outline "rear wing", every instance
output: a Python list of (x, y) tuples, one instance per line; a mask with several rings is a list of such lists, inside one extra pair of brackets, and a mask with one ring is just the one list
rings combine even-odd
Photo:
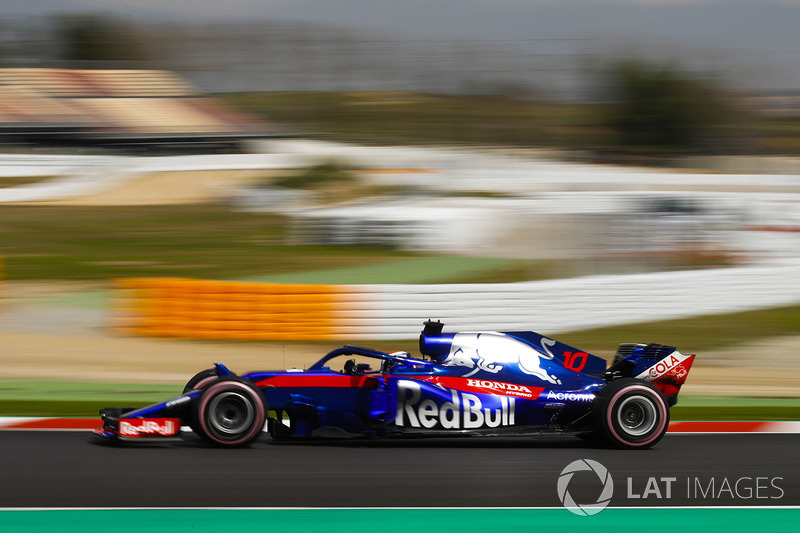
[(667, 398), (672, 406), (677, 400), (677, 395), (682, 385), (684, 384), (695, 358), (695, 354), (683, 354), (674, 347), (657, 344), (631, 343), (622, 343), (619, 347), (612, 366), (608, 369), (605, 376), (608, 381), (622, 377), (632, 377), (650, 382), (660, 390)]

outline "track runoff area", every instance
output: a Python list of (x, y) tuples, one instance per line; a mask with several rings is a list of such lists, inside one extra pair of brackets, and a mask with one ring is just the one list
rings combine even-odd
[(246, 531), (268, 527), (272, 531), (406, 531), (410, 530), (529, 531), (550, 527), (570, 531), (641, 524), (654, 531), (753, 530), (796, 531), (800, 512), (800, 463), (793, 457), (800, 443), (800, 422), (673, 422), (665, 439), (650, 451), (594, 449), (575, 439), (449, 439), (362, 444), (356, 442), (276, 445), (260, 441), (245, 450), (221, 450), (205, 447), (199, 440), (166, 446), (116, 447), (97, 445), (88, 431), (98, 426), (98, 419), (2, 418), (0, 469), (5, 479), (0, 491), (0, 531), (84, 531), (99, 527), (113, 527), (115, 531), (139, 531), (145, 523), (149, 531)]

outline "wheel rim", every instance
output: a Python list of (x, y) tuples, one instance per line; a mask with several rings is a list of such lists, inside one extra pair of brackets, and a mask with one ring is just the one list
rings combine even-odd
[(238, 392), (222, 392), (211, 400), (208, 410), (208, 421), (213, 430), (221, 436), (233, 438), (238, 436), (250, 428), (255, 418), (254, 406), (250, 400)]
[(657, 409), (653, 402), (642, 396), (630, 396), (622, 401), (617, 412), (617, 420), (621, 428), (629, 435), (638, 437), (648, 434), (657, 424)]

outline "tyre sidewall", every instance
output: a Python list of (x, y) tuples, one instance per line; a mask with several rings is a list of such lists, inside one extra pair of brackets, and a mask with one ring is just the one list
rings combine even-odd
[[(201, 371), (196, 374), (188, 381), (183, 390), (183, 395), (193, 390), (201, 390), (210, 384), (219, 380), (215, 368), (210, 368)], [(198, 428), (196, 411), (193, 409), (188, 418), (188, 423), (190, 427), (195, 434), (200, 434), (201, 432)]]
[[(199, 435), (208, 442), (218, 446), (245, 446), (259, 436), (263, 429), (266, 417), (266, 406), (260, 391), (251, 384), (239, 378), (220, 378), (207, 386), (195, 404), (194, 417), (194, 425)], [(234, 438), (228, 438), (217, 433), (209, 422), (209, 415), (207, 411), (213, 399), (224, 392), (233, 392), (238, 393), (250, 403), (253, 408), (254, 416), (252, 423), (244, 430), (236, 434)]]
[(184, 393), (197, 389), (201, 389), (217, 379), (218, 378), (217, 373), (215, 368), (210, 368), (199, 372), (190, 379), (185, 386), (183, 392)]

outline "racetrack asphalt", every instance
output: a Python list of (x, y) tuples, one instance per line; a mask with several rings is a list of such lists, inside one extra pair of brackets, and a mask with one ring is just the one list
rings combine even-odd
[[(494, 439), (488, 438), (359, 442), (351, 441), (275, 444), (262, 440), (245, 449), (219, 449), (208, 447), (191, 435), (187, 442), (154, 446), (111, 446), (96, 442), (92, 435), (82, 432), (10, 431), (0, 433), (0, 507), (495, 507), (561, 506), (556, 486), (562, 470), (575, 459), (591, 459), (605, 466), (615, 482), (611, 506), (712, 505), (729, 506), (800, 505), (800, 463), (796, 459), (800, 435), (731, 434), (723, 435), (668, 435), (652, 449), (632, 451), (592, 448), (575, 438)], [(577, 503), (595, 502), (603, 486), (593, 472), (577, 472), (567, 488)]]

